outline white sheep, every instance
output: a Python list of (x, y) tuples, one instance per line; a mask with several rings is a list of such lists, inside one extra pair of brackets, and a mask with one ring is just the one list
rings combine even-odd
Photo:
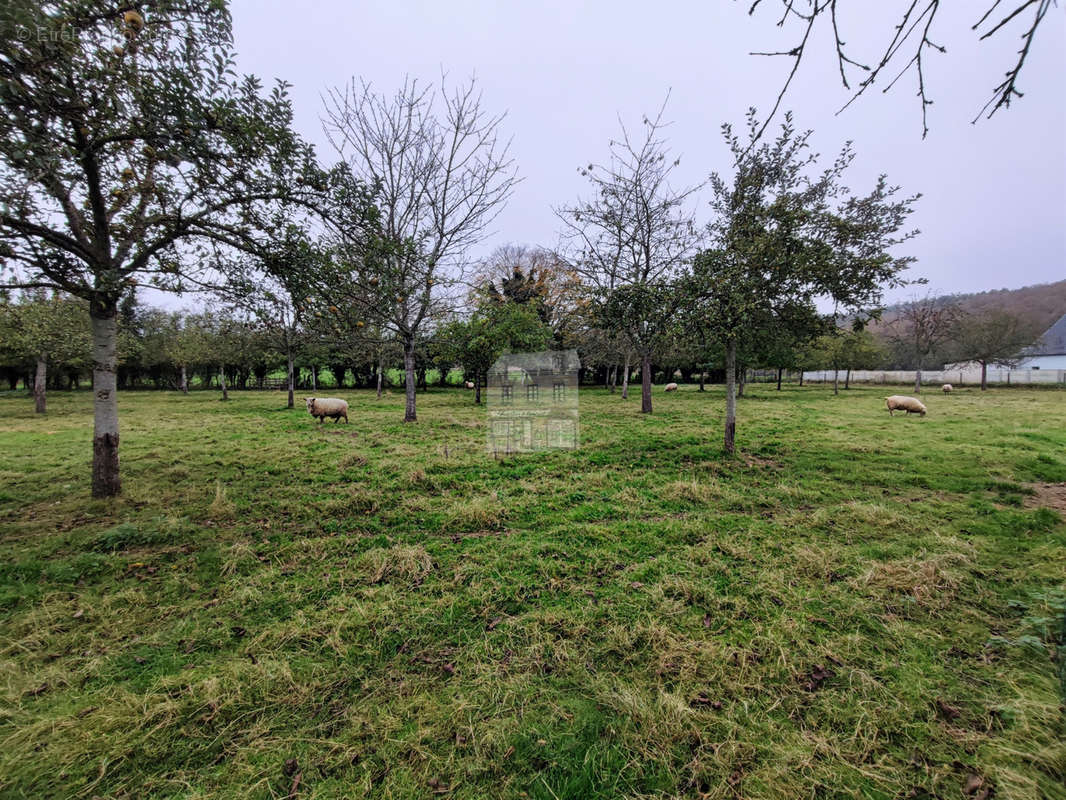
[(666, 392), (672, 392), (678, 390), (678, 383), (672, 382), (665, 385), (664, 390)]
[(949, 383), (945, 383), (942, 387), (943, 393), (947, 394), (953, 391), (953, 386)]
[(886, 406), (891, 416), (894, 410), (901, 410), (907, 413), (917, 413), (924, 417), (927, 412), (926, 406), (917, 399), (913, 397), (897, 395), (886, 397)]
[(465, 384), (465, 388), (468, 389), (472, 389), (476, 388), (474, 383), (470, 381), (466, 381)]
[(337, 424), (342, 416), (348, 425), (348, 402), (338, 398), (305, 398), (306, 407), (312, 417), (317, 417), (320, 425), (326, 416), (334, 419)]

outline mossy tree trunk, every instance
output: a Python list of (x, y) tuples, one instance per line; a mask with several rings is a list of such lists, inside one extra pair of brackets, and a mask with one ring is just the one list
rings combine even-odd
[(405, 423), (417, 421), (416, 408), (416, 386), (415, 363), (415, 344), (413, 336), (405, 343), (404, 352), (405, 386), (405, 414), (404, 419)]
[(726, 374), (726, 411), (724, 437), (724, 448), (726, 453), (732, 454), (735, 450), (736, 406), (736, 346), (734, 341), (731, 339), (727, 341), (725, 370)]
[(94, 300), (90, 307), (93, 349), (94, 436), (93, 440), (92, 495), (97, 498), (117, 497), (121, 490), (119, 470), (119, 434), (117, 396), (117, 378), (116, 359), (118, 332), (116, 304)]
[(37, 360), (36, 365), (36, 369), (33, 387), (33, 392), (35, 403), (35, 412), (39, 414), (46, 413), (47, 360), (46, 355), (40, 355)]
[(652, 413), (652, 397), (651, 392), (652, 380), (650, 355), (645, 353), (642, 357), (641, 374), (641, 413)]

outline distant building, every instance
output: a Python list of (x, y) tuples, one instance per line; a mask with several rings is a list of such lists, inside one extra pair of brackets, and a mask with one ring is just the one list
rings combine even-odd
[[(989, 364), (989, 369), (1006, 370), (1035, 370), (1039, 369), (1066, 370), (1066, 315), (1064, 315), (1047, 330), (1036, 344), (1026, 348), (1022, 352), (1023, 359), (1014, 365)], [(960, 362), (945, 365), (944, 370), (956, 370), (977, 369), (980, 365), (975, 362)]]
[(1018, 365), (1017, 369), (1066, 369), (1066, 315), (1064, 315), (1046, 331), (1039, 342), (1024, 351), (1025, 360)]

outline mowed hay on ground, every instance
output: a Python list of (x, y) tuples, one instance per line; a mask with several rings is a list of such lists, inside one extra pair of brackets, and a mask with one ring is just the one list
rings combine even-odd
[(722, 389), (656, 394), (654, 415), (599, 389), (581, 393), (582, 448), (495, 460), (484, 452), (483, 412), (465, 391), (432, 391), (420, 398), (418, 425), (402, 425), (402, 394), (336, 392), (350, 403), (350, 426), (317, 426), (302, 407), (286, 411), (281, 393), (192, 393), (121, 393), (123, 498), (109, 503), (88, 498), (91, 410), (89, 393), (53, 393), (43, 419), (24, 395), (0, 395), (0, 797), (748, 798), (1066, 797), (1066, 749), (1059, 653), (1066, 573), (1066, 530), (1061, 511), (1044, 503), (1066, 480), (1066, 392), (1020, 390), (928, 392), (926, 418), (886, 414), (883, 388), (774, 388), (753, 384), (739, 403), (738, 456), (722, 457)]

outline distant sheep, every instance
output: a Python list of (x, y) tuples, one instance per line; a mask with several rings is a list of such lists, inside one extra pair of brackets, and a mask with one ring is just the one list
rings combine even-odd
[(665, 385), (664, 390), (666, 392), (672, 392), (678, 390), (678, 383), (672, 382)]
[(473, 389), (475, 388), (475, 384), (473, 382), (467, 381), (465, 383), (465, 388), (468, 389)]
[(895, 410), (900, 410), (909, 413), (917, 413), (924, 417), (927, 412), (926, 406), (914, 397), (895, 395), (886, 398), (886, 406), (891, 416)]
[(337, 424), (342, 416), (348, 425), (348, 402), (338, 398), (305, 398), (306, 407), (311, 416), (317, 418), (320, 425), (325, 417), (332, 417)]
[(949, 383), (945, 383), (942, 387), (943, 393), (947, 394), (953, 391), (953, 386)]

